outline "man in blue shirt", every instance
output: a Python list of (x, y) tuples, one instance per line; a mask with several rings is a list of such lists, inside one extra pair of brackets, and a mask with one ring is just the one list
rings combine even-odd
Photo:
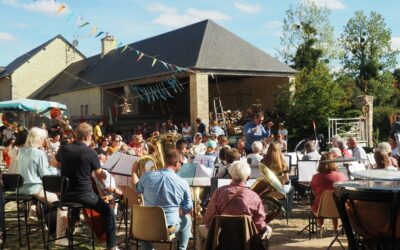
[[(192, 220), (189, 214), (193, 207), (191, 195), (189, 186), (187, 182), (176, 174), (182, 165), (183, 157), (181, 153), (175, 149), (165, 152), (164, 158), (166, 166), (158, 171), (153, 171), (145, 173), (138, 181), (136, 185), (136, 193), (142, 193), (144, 197), (144, 204), (147, 206), (161, 206), (164, 210), (169, 228), (175, 228), (174, 233), (176, 233), (179, 240), (179, 249), (183, 250), (187, 248), (188, 243), (191, 233)], [(141, 243), (143, 249), (152, 249), (152, 245), (146, 242)], [(133, 178), (134, 184), (137, 180), (136, 171), (134, 170)]]
[(244, 134), (246, 138), (245, 147), (247, 155), (248, 154), (252, 153), (252, 151), (251, 146), (254, 141), (259, 141), (270, 136), (270, 131), (267, 132), (263, 126), (262, 123), (264, 119), (264, 114), (261, 112), (254, 114), (254, 118), (253, 121), (250, 121), (245, 124), (244, 130)]

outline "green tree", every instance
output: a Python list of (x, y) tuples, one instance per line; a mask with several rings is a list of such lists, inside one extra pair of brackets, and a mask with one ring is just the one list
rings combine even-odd
[(333, 34), (333, 27), (329, 21), (330, 10), (325, 7), (319, 7), (312, 1), (302, 1), (296, 6), (291, 5), (286, 12), (286, 16), (283, 21), (282, 34), (280, 41), (281, 47), (278, 51), (278, 53), (285, 63), (290, 64), (298, 70), (305, 68), (313, 69), (320, 60), (326, 61), (335, 55), (335, 44)]
[[(376, 87), (372, 86), (383, 80), (389, 80), (385, 75), (382, 79), (382, 73), (393, 68), (396, 64), (396, 56), (398, 52), (391, 49), (391, 31), (386, 25), (383, 17), (378, 12), (371, 12), (368, 18), (363, 11), (357, 11), (353, 17), (348, 22), (339, 40), (343, 53), (341, 57), (341, 61), (344, 69), (347, 73), (356, 79), (357, 87), (368, 94), (376, 94)], [(385, 96), (382, 101), (386, 100)]]
[[(314, 69), (308, 70), (305, 69), (297, 73), (295, 82), (285, 87), (285, 88), (277, 98), (276, 104), (279, 110), (286, 112), (288, 128), (300, 138), (309, 137), (312, 133), (312, 121), (315, 121), (317, 125), (319, 133), (326, 133), (328, 129), (328, 118), (336, 116), (341, 108), (344, 95), (344, 91), (333, 81), (333, 77), (330, 75), (328, 67), (322, 63), (318, 63)], [(295, 92), (291, 92), (290, 89), (295, 89)]]

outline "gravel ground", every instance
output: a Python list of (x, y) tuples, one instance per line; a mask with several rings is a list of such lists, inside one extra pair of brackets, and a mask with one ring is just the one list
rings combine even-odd
[[(288, 225), (286, 222), (286, 218), (281, 214), (269, 224), (273, 228), (273, 233), (270, 239), (270, 246), (275, 246), (289, 243), (293, 243), (308, 240), (308, 233), (304, 232), (298, 235), (297, 233), (308, 224), (308, 215), (310, 206), (303, 203), (298, 204), (294, 201), (294, 208), (290, 214)], [(43, 246), (41, 232), (30, 233), (31, 249), (43, 249)], [(18, 238), (15, 234), (7, 238), (5, 246), (5, 249), (27, 249), (26, 247), (20, 248), (18, 242)], [(326, 227), (328, 230), (325, 235), (327, 237), (334, 236), (330, 220), (326, 220)], [(124, 230), (122, 227), (118, 234), (121, 242), (124, 238)], [(10, 203), (5, 210), (10, 210), (16, 206)], [(97, 244), (97, 249), (104, 249), (104, 244)], [(169, 249), (161, 245), (160, 245), (155, 249)], [(88, 246), (85, 246), (78, 249), (92, 249)], [(15, 224), (15, 220), (7, 223), (6, 225)], [(23, 244), (26, 242), (25, 237), (23, 237)], [(64, 249), (62, 248), (56, 248), (52, 247), (51, 249)], [(311, 237), (316, 238), (315, 234)], [(88, 231), (86, 228), (84, 231)]]

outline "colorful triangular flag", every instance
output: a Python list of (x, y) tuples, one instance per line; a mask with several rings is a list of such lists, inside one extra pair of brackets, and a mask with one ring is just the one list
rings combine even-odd
[(81, 28), (85, 26), (90, 24), (90, 23), (86, 21), (87, 22), (85, 22), (78, 27), (79, 28)]
[(140, 55), (137, 60), (137, 61), (141, 60), (144, 55), (143, 53), (140, 53)]
[(59, 14), (67, 7), (63, 4), (61, 4), (58, 9), (57, 8), (56, 14)]
[(102, 31), (98, 33), (95, 37), (98, 37), (102, 35), (103, 34), (105, 33)]
[(158, 60), (154, 58), (151, 66), (152, 68), (156, 63), (157, 61)]

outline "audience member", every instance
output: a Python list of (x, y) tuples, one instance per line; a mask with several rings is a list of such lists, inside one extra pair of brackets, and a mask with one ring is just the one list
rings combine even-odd
[(199, 118), (196, 119), (197, 129), (197, 133), (200, 133), (203, 137), (206, 133), (206, 125), (202, 122), (203, 121)]
[(192, 129), (188, 121), (185, 121), (183, 126), (182, 127), (182, 135), (183, 139), (189, 143), (192, 143), (193, 139), (192, 134)]
[(196, 133), (194, 137), (194, 143), (193, 143), (191, 148), (190, 149), (190, 154), (194, 156), (199, 155), (205, 155), (206, 151), (207, 151), (207, 147), (202, 143), (202, 134), (200, 133)]
[(211, 125), (210, 132), (211, 134), (215, 134), (217, 137), (220, 136), (225, 135), (225, 131), (220, 127), (217, 120), (214, 120)]

